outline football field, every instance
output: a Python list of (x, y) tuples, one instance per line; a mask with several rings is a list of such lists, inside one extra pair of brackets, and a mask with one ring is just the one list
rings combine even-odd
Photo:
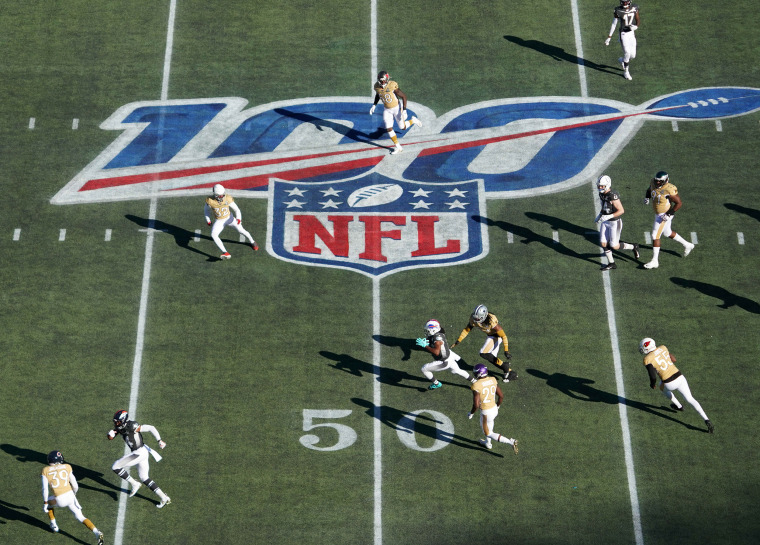
[[(8, 202), (0, 223), (0, 371), (0, 544), (96, 543), (97, 539), (66, 509), (56, 508), (57, 535), (43, 510), (39, 476), (49, 451), (60, 450), (79, 481), (78, 502), (109, 544), (448, 545), (465, 544), (750, 544), (760, 542), (757, 413), (760, 402), (760, 181), (757, 143), (760, 136), (760, 16), (746, 0), (708, 6), (642, 3), (631, 82), (623, 78), (617, 36), (605, 47), (615, 1), (472, 2), (375, 0), (290, 2), (167, 0), (125, 2), (11, 0), (0, 18), (4, 62), (0, 65), (0, 182)], [(447, 371), (434, 373), (443, 386), (432, 391), (420, 368), (433, 357), (415, 344), (428, 320), (438, 319), (453, 344), (479, 303), (497, 316), (508, 338), (516, 381), (499, 382), (504, 397), (494, 430), (520, 442), (517, 455), (505, 443), (484, 449), (468, 382)], [(107, 440), (114, 413), (122, 408), (141, 424), (154, 425), (166, 443), (161, 462), (150, 461), (150, 476), (172, 499), (164, 509), (146, 485), (134, 497), (110, 466), (126, 453), (122, 439)], [(712, 435), (691, 404), (676, 412), (659, 390), (652, 390), (637, 347), (644, 336), (667, 346), (716, 430)], [(683, 201), (672, 228), (696, 248), (685, 258), (682, 245), (664, 237), (657, 269), (643, 268), (652, 256), (652, 207), (642, 201), (653, 175), (666, 170)], [(614, 270), (601, 272), (596, 179), (606, 173), (625, 208), (622, 240), (641, 245), (641, 258), (617, 250)], [(420, 126), (395, 130), (404, 151), (391, 156), (392, 142), (382, 131), (382, 104), (372, 116), (373, 84), (382, 69), (397, 82)], [(224, 261), (204, 217), (204, 201), (219, 182), (235, 200), (258, 252), (230, 225), (220, 236), (232, 258)], [(475, 329), (455, 350), (470, 373), (486, 337)]]

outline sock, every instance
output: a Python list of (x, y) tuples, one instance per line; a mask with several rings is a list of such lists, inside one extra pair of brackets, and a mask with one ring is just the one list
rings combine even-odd
[(83, 523), (86, 527), (92, 531), (97, 534), (98, 532), (97, 528), (95, 526), (89, 519), (85, 518), (83, 521)]
[(631, 250), (634, 248), (633, 244), (628, 243), (621, 241), (621, 249), (624, 250)]
[(48, 513), (49, 518), (51, 522), (54, 522), (55, 520), (54, 510), (51, 508), (49, 508)]
[(389, 131), (389, 133), (391, 139), (395, 145), (398, 145), (398, 140), (394, 130)]
[(608, 263), (614, 263), (614, 260), (612, 256), (612, 251), (608, 249), (607, 248), (604, 252), (605, 256), (607, 259)]
[(684, 239), (684, 238), (677, 234), (673, 237), (674, 241), (678, 242), (684, 246), (685, 247), (687, 247), (691, 244)]
[(660, 249), (660, 247), (653, 247), (653, 254), (652, 261), (653, 261), (657, 262)]

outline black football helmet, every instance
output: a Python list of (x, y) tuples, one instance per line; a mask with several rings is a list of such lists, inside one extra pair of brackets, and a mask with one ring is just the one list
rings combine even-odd
[(49, 464), (57, 464), (64, 463), (64, 459), (60, 451), (53, 451), (48, 454), (47, 459)]
[(667, 172), (663, 171), (658, 171), (653, 179), (655, 187), (659, 188), (664, 186), (669, 181), (669, 177)]
[(621, 7), (626, 9), (630, 7), (631, 5), (631, 0), (621, 0), (620, 5)]
[(113, 419), (114, 425), (116, 430), (120, 430), (126, 425), (129, 416), (127, 410), (120, 410), (115, 413)]
[(380, 73), (379, 71), (377, 78), (377, 82), (383, 87), (385, 87), (388, 83), (390, 81), (390, 77), (389, 73), (385, 71), (381, 71)]

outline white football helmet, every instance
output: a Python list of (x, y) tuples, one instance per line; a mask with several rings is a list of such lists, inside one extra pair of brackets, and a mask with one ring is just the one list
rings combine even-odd
[(426, 337), (430, 337), (441, 331), (440, 323), (437, 320), (433, 319), (426, 323), (425, 327)]
[(640, 342), (639, 349), (640, 353), (644, 355), (648, 354), (656, 349), (656, 345), (655, 341), (651, 338), (645, 338)]
[(224, 199), (225, 195), (225, 188), (220, 184), (215, 184), (213, 188), (213, 194), (217, 201), (221, 202)]
[(604, 193), (611, 188), (611, 178), (607, 175), (603, 175), (598, 178), (597, 183), (597, 188), (600, 193)]
[(472, 313), (472, 319), (476, 322), (480, 324), (487, 318), (488, 314), (488, 308), (484, 305), (478, 305)]

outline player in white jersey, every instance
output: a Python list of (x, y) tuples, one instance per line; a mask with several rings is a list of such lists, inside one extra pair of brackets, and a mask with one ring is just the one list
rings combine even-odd
[(214, 220), (211, 233), (211, 237), (222, 252), (221, 259), (230, 259), (231, 255), (227, 251), (219, 236), (226, 225), (230, 225), (246, 238), (255, 252), (259, 247), (251, 235), (242, 225), (242, 213), (232, 197), (226, 193), (225, 189), (220, 183), (213, 186), (213, 195), (206, 198), (205, 202), (204, 211), (205, 218), (208, 225), (212, 225), (211, 217), (213, 214)]
[(620, 5), (613, 10), (613, 20), (607, 37), (605, 40), (605, 46), (609, 45), (619, 20), (620, 24), (619, 38), (623, 52), (623, 56), (618, 59), (624, 71), (623, 75), (628, 80), (632, 79), (629, 70), (629, 64), (631, 60), (636, 57), (637, 44), (635, 34), (640, 24), (639, 9), (637, 5), (632, 4), (631, 0), (621, 0)]

